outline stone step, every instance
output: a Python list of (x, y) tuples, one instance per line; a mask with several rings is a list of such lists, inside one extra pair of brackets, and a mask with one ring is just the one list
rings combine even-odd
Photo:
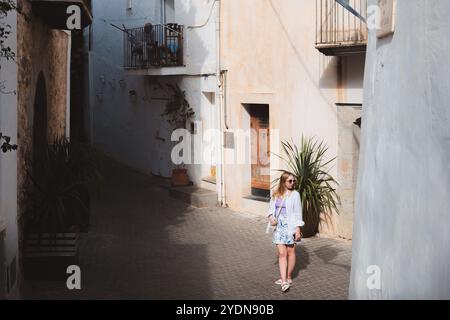
[(170, 189), (171, 185), (171, 178), (168, 178), (155, 175), (152, 175), (152, 179), (155, 184), (162, 188), (166, 189)]
[(217, 192), (193, 186), (191, 187), (173, 187), (169, 188), (169, 195), (174, 198), (182, 201), (198, 208), (214, 207), (218, 205), (218, 196)]
[(262, 217), (266, 217), (268, 212), (270, 199), (269, 199), (262, 197), (251, 196), (247, 197), (242, 198), (242, 210), (245, 212), (253, 214)]

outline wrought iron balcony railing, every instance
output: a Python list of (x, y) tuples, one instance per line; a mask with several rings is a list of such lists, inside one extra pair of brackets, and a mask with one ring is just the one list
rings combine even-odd
[[(363, 53), (366, 51), (367, 39), (367, 28), (366, 23), (335, 0), (316, 0), (316, 48), (323, 53), (330, 56), (338, 56)], [(367, 0), (349, 0), (348, 4), (365, 19), (367, 15)]]
[(183, 26), (176, 24), (157, 25), (147, 24), (144, 27), (131, 29), (126, 29), (124, 33), (124, 69), (145, 69), (166, 67), (183, 66)]
[(79, 7), (81, 12), (81, 27), (83, 28), (91, 24), (93, 19), (92, 14), (92, 9), (91, 0), (30, 0), (32, 4), (33, 11), (38, 15), (42, 17), (47, 24), (52, 28), (59, 29), (68, 29), (67, 22), (69, 18), (70, 14), (67, 13), (67, 8), (70, 6), (75, 5)]

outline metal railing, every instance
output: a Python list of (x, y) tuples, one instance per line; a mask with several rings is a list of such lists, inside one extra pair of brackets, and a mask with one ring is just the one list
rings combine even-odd
[[(344, 46), (365, 45), (367, 42), (367, 28), (366, 23), (339, 4), (334, 0), (316, 0), (316, 47), (325, 46)], [(350, 0), (348, 4), (352, 7), (366, 19), (367, 13), (367, 0)]]
[(124, 67), (127, 69), (142, 69), (177, 66), (183, 66), (183, 26), (176, 24), (157, 25), (147, 24), (144, 27), (131, 29), (126, 29), (124, 33)]

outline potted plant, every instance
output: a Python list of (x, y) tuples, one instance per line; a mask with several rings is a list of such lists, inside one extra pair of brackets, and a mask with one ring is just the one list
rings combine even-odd
[[(169, 91), (170, 97), (165, 106), (165, 109), (161, 116), (166, 118), (167, 122), (171, 125), (174, 130), (179, 129), (186, 129), (189, 120), (191, 120), (195, 115), (195, 113), (189, 104), (186, 98), (186, 92), (182, 90), (177, 84), (166, 84)], [(184, 164), (172, 170), (172, 186), (176, 187), (189, 185), (190, 183), (189, 177)]]
[(68, 141), (64, 138), (58, 138), (53, 143), (48, 145), (42, 153), (42, 159), (39, 164), (39, 168), (28, 174), (31, 184), (26, 197), (26, 209), (22, 220), (24, 233), (24, 274), (29, 279), (40, 279), (53, 280), (64, 278), (67, 266), (73, 264), (77, 264), (79, 232), (86, 222), (86, 217), (89, 213), (89, 203), (86, 197), (88, 184), (97, 176), (96, 168), (86, 160), (87, 151), (80, 145)]
[(315, 235), (319, 232), (319, 227), (322, 221), (331, 221), (333, 213), (339, 214), (338, 206), (340, 199), (336, 191), (337, 182), (329, 173), (327, 167), (336, 159), (326, 160), (325, 156), (328, 149), (323, 141), (319, 143), (315, 138), (306, 138), (302, 136), (300, 149), (293, 142), (283, 141), (282, 146), (287, 158), (281, 157), (287, 164), (290, 170), (296, 177), (297, 182), (296, 189), (300, 194), (303, 207), (303, 217), (305, 225), (302, 229), (303, 237), (311, 237)]

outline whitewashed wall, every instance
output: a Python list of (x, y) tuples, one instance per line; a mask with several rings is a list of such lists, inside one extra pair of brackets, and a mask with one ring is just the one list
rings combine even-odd
[[(214, 1), (194, 0), (175, 0), (175, 21), (185, 26), (184, 61), (186, 66), (177, 76), (153, 76), (131, 75), (123, 70), (123, 33), (112, 27), (110, 23), (120, 26), (124, 25), (128, 28), (143, 26), (147, 22), (157, 24), (162, 22), (161, 11), (161, 1), (133, 0), (133, 10), (126, 11), (126, 1), (93, 0), (94, 22), (93, 27), (93, 49), (90, 53), (90, 109), (91, 137), (96, 145), (120, 161), (146, 173), (151, 173), (168, 177), (171, 173), (170, 148), (170, 134), (165, 120), (160, 117), (167, 99), (167, 94), (157, 88), (157, 83), (178, 83), (182, 89), (188, 91), (188, 100), (196, 113), (196, 120), (205, 118), (204, 113), (211, 109), (211, 105), (202, 92), (212, 92), (216, 90), (210, 83), (216, 83), (215, 79), (216, 57), (215, 24), (217, 5)], [(207, 167), (195, 166), (189, 172), (192, 181), (199, 182), (206, 175)], [(130, 99), (129, 90), (135, 90), (138, 97), (134, 100)], [(165, 139), (165, 143), (156, 137)], [(121, 80), (124, 86), (119, 85)]]
[[(365, 106), (363, 115), (362, 146), (356, 205), (356, 217), (354, 229), (350, 299), (450, 299), (450, 135), (450, 54), (450, 2), (446, 0), (398, 0), (397, 28), (393, 36), (378, 40), (374, 31), (370, 32), (366, 66), (365, 89)], [(369, 290), (366, 284), (368, 279), (367, 268), (373, 265), (380, 267), (381, 290)]]
[[(17, 153), (13, 152), (6, 154), (0, 153), (0, 243), (0, 262), (0, 299), (6, 287), (6, 266), (11, 265), (15, 258), (17, 264), (18, 246), (17, 221)], [(13, 143), (17, 143), (17, 96), (13, 93), (0, 93), (0, 130), (3, 134), (11, 137)], [(17, 90), (17, 64), (13, 61), (8, 61), (1, 59), (0, 84), (3, 83), (5, 87), (2, 91), (7, 92), (13, 92)], [(5, 44), (17, 53), (17, 40), (16, 27), (17, 15), (14, 11), (10, 12), (5, 22), (11, 25), (11, 33)], [(13, 288), (8, 297), (17, 297), (17, 288)], [(7, 229), (2, 230), (2, 225)]]

